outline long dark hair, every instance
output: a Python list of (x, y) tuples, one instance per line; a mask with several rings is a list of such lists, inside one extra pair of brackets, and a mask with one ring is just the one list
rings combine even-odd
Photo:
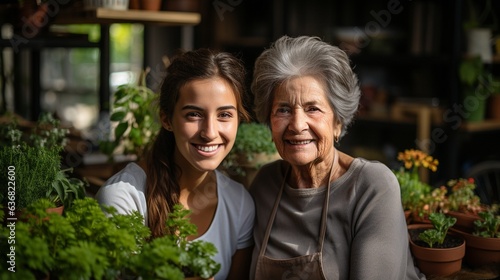
[[(180, 88), (190, 81), (217, 77), (221, 77), (231, 85), (235, 93), (237, 108), (240, 120), (248, 121), (250, 117), (248, 111), (244, 108), (245, 84), (245, 69), (241, 61), (229, 53), (212, 51), (207, 49), (200, 49), (182, 53), (173, 58), (171, 63), (167, 68), (167, 72), (161, 87), (158, 103), (160, 112), (163, 112), (171, 121), (176, 102), (178, 101)], [(168, 214), (179, 201), (180, 189), (177, 179), (181, 172), (174, 162), (175, 139), (173, 133), (162, 127), (146, 157), (147, 188), (146, 197), (148, 216), (148, 225), (152, 234), (152, 238), (159, 237), (169, 233), (165, 225)]]

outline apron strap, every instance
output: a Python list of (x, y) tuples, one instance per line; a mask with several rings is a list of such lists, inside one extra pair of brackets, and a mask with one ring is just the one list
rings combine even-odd
[[(322, 215), (320, 229), (320, 234), (318, 244), (317, 252), (322, 252), (324, 241), (326, 235), (327, 219), (331, 186), (331, 176), (333, 171), (333, 167), (338, 159), (338, 154), (336, 150), (334, 150), (335, 154), (334, 159), (329, 174), (326, 193), (323, 207), (322, 211)], [(270, 234), (277, 212), (286, 181), (286, 179), (290, 171), (290, 164), (286, 170), (284, 178), (277, 196), (267, 225), (266, 230), (260, 251), (258, 256), (264, 256), (266, 251)]]

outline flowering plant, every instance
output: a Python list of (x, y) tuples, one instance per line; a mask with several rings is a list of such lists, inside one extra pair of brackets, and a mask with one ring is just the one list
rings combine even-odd
[[(401, 198), (404, 210), (408, 210), (412, 212), (418, 212), (425, 207), (425, 204), (431, 204), (434, 202), (429, 198), (440, 197), (442, 196), (436, 193), (432, 196), (432, 188), (426, 183), (421, 180), (418, 172), (421, 167), (435, 172), (439, 163), (438, 160), (433, 158), (433, 157), (422, 151), (413, 149), (409, 149), (399, 153), (397, 159), (403, 163), (403, 165), (399, 170), (393, 171), (400, 185), (401, 191)], [(430, 210), (430, 205), (428, 205), (428, 206)]]
[(484, 210), (484, 206), (481, 204), (480, 199), (474, 192), (476, 186), (473, 178), (460, 178), (458, 179), (450, 180), (446, 183), (450, 190), (447, 200), (447, 210), (451, 211), (455, 211), (467, 214), (476, 214)]

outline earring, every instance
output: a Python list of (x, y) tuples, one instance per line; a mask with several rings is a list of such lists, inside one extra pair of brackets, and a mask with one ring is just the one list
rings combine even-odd
[(339, 142), (339, 137), (336, 135), (334, 135), (334, 142), (337, 143)]

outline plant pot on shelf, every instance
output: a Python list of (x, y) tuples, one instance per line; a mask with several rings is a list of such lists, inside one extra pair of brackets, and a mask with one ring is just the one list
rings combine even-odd
[(466, 112), (465, 117), (466, 121), (471, 122), (480, 122), (484, 120), (486, 112), (486, 101), (483, 96), (482, 93), (474, 88), (467, 88), (465, 91), (465, 97), (463, 102)]
[(129, 0), (84, 0), (83, 3), (84, 10), (94, 10), (98, 8), (104, 8), (116, 10), (127, 10), (129, 6)]
[(418, 238), (418, 235), (425, 230), (433, 228), (432, 224), (413, 224), (408, 226), (410, 248), (419, 270), (427, 276), (448, 276), (461, 270), (462, 264), (462, 260), (465, 255), (466, 243), (462, 237), (456, 234), (448, 233), (445, 240), (445, 244), (448, 243), (453, 244), (454, 247), (446, 248), (433, 248), (425, 247), (424, 243)]
[(488, 28), (471, 28), (466, 31), (467, 47), (467, 54), (471, 56), (479, 55), (484, 63), (491, 63), (493, 56), (492, 48), (491, 46), (492, 30)]
[(488, 107), (488, 112), (489, 118), (499, 121), (500, 121), (500, 93), (495, 93), (490, 96)]
[(500, 238), (490, 238), (478, 236), (471, 234), (471, 233), (452, 228), (451, 230), (464, 238), (466, 242), (466, 251), (465, 255), (464, 260), (466, 264), (472, 267), (480, 267), (493, 264), (500, 264)]
[(140, 2), (141, 8), (142, 10), (157, 11), (161, 10), (162, 6), (162, 0), (141, 0)]
[(202, 2), (199, 0), (166, 0), (166, 10), (170, 11), (189, 12), (199, 12), (200, 8), (200, 4)]

